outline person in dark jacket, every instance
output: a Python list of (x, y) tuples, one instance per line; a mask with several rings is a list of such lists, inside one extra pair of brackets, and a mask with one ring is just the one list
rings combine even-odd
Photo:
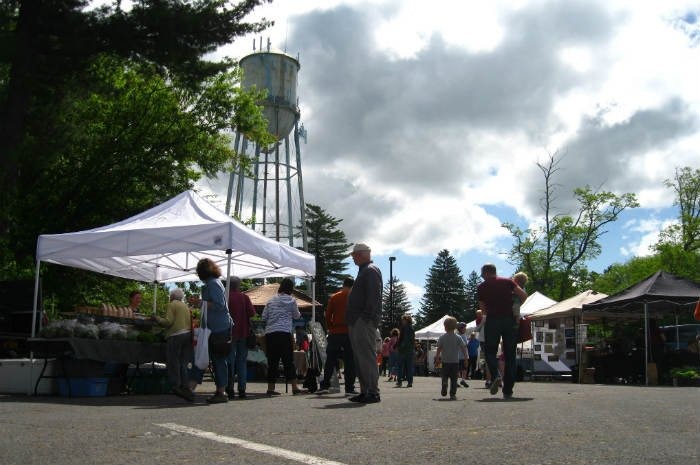
[(372, 263), (371, 256), (371, 249), (366, 244), (357, 243), (350, 254), (358, 268), (358, 273), (348, 299), (346, 318), (350, 340), (353, 350), (356, 374), (359, 380), (361, 393), (348, 399), (354, 402), (375, 403), (380, 401), (378, 382), (379, 375), (376, 360), (377, 354), (376, 339), (381, 317), (381, 302), (383, 287), (383, 282), (381, 272), (377, 266)]

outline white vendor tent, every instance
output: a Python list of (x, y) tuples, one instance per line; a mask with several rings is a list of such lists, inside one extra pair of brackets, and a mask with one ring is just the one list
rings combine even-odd
[(526, 300), (521, 306), (520, 312), (522, 317), (523, 316), (529, 315), (537, 311), (550, 306), (557, 303), (556, 301), (546, 296), (538, 291), (533, 292)]
[[(61, 234), (48, 234), (39, 236), (37, 246), (36, 285), (37, 289), (40, 263), (45, 262), (78, 268), (124, 278), (148, 282), (180, 282), (197, 280), (196, 265), (201, 258), (210, 258), (222, 268), (226, 267), (227, 276), (234, 275), (244, 278), (257, 278), (287, 276), (310, 279), (315, 273), (315, 256), (263, 236), (230, 217), (193, 191), (186, 191), (162, 204), (120, 222), (84, 231)], [(34, 313), (37, 307), (35, 292)]]
[(586, 291), (555, 304), (536, 311), (530, 315), (530, 320), (546, 320), (558, 318), (575, 317), (580, 317), (583, 305), (595, 302), (603, 298), (607, 297), (607, 294), (599, 293), (592, 290), (586, 290)]
[(438, 339), (441, 335), (445, 334), (444, 325), (445, 319), (451, 316), (446, 314), (441, 318), (433, 323), (415, 332), (415, 339), (420, 340), (431, 340)]

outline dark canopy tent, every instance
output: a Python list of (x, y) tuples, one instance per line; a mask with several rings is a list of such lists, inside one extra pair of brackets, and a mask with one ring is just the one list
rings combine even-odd
[[(617, 317), (626, 318), (643, 318), (645, 333), (645, 360), (648, 360), (649, 332), (648, 321), (650, 316), (659, 318), (669, 315), (677, 315), (682, 312), (691, 312), (695, 304), (700, 298), (700, 284), (674, 275), (664, 271), (657, 271), (656, 273), (618, 293), (607, 297), (590, 304), (583, 305), (582, 312), (583, 317), (602, 317), (613, 318)], [(646, 373), (646, 384), (650, 381)]]

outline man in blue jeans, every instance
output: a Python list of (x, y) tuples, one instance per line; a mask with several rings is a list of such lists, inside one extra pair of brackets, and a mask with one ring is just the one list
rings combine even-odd
[(231, 400), (235, 397), (234, 384), (234, 372), (238, 377), (238, 394), (240, 399), (246, 399), (247, 367), (247, 357), (248, 351), (247, 342), (247, 338), (250, 332), (250, 318), (255, 315), (255, 309), (249, 297), (240, 291), (241, 279), (233, 275), (230, 280), (229, 303), (229, 311), (234, 324), (232, 332), (232, 346), (228, 358), (228, 370), (229, 374), (226, 392), (229, 399)]
[[(516, 327), (512, 309), (513, 295), (517, 296), (523, 303), (528, 295), (511, 279), (497, 276), (495, 264), (484, 264), (481, 270), (481, 276), (484, 281), (477, 287), (477, 296), (480, 308), (486, 316), (485, 328), (486, 361), (492, 377), (490, 392), (493, 395), (497, 394), (501, 380), (503, 376), (503, 398), (508, 400), (512, 397), (516, 374), (516, 348), (517, 340)], [(497, 352), (501, 338), (505, 360), (504, 374), (499, 373), (498, 368)]]

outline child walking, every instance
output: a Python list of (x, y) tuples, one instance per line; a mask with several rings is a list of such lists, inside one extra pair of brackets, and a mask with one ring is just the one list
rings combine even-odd
[(458, 359), (460, 350), (463, 354), (466, 361), (468, 358), (466, 344), (455, 332), (457, 325), (457, 320), (453, 317), (447, 317), (444, 322), (444, 326), (446, 333), (438, 339), (437, 350), (435, 357), (435, 365), (442, 363), (441, 376), (442, 383), (441, 394), (443, 397), (447, 395), (448, 378), (450, 382), (450, 400), (456, 400), (457, 383), (458, 375)]

